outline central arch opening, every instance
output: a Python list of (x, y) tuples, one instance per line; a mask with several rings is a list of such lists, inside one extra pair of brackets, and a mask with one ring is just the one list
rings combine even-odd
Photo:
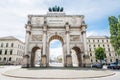
[(63, 40), (60, 36), (56, 35), (55, 35), (51, 37), (49, 41), (49, 66), (52, 67), (63, 67), (64, 63), (64, 59), (63, 55), (64, 57), (63, 50)]

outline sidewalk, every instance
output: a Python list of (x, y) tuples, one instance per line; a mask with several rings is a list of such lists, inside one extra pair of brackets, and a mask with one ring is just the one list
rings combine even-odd
[(90, 69), (86, 69), (82, 68), (84, 69), (76, 68), (31, 68), (25, 69), (27, 68), (22, 69), (24, 68), (18, 68), (20, 69), (16, 69), (8, 71), (7, 70), (4, 74), (3, 72), (3, 75), (11, 77), (22, 78), (37, 79), (74, 79), (89, 78), (98, 78), (102, 77), (111, 76), (115, 74), (116, 73), (111, 72), (113, 71), (106, 70)]

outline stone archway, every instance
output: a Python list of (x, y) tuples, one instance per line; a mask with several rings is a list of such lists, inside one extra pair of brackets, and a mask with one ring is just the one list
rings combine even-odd
[[(74, 62), (76, 62), (76, 65), (80, 67), (82, 66), (82, 57), (81, 59), (82, 56), (81, 51), (79, 47), (76, 46), (71, 49), (74, 51), (71, 51), (72, 59), (73, 66), (74, 66)], [(73, 59), (74, 59), (74, 60), (73, 61)]]
[(59, 40), (61, 42), (62, 46), (62, 52), (61, 50), (62, 54), (62, 63), (64, 67), (64, 61), (65, 63), (64, 59), (65, 60), (64, 47), (63, 49), (64, 45), (64, 41), (63, 38), (59, 35), (53, 35), (49, 38), (48, 43), (48, 48), (47, 61), (49, 67), (50, 65), (49, 61), (50, 63), (50, 42), (54, 40)]
[[(80, 67), (82, 65), (81, 54), (80, 54), (82, 51), (82, 54), (87, 54), (86, 36), (86, 31), (87, 25), (85, 23), (84, 19), (84, 15), (67, 15), (63, 12), (48, 12), (47, 14), (43, 15), (28, 15), (28, 21), (25, 27), (26, 29), (25, 46), (25, 54), (23, 55), (29, 55), (30, 57), (26, 64), (26, 66), (28, 62), (30, 67), (34, 66), (35, 52), (37, 49), (41, 49), (39, 48), (40, 46), (42, 51), (41, 60), (41, 67), (45, 67), (49, 66), (49, 44), (51, 40), (57, 39), (61, 41), (63, 47), (64, 61), (64, 66), (69, 67), (73, 66), (72, 65), (70, 50), (72, 46), (73, 47), (75, 45), (79, 46), (79, 51), (76, 47), (72, 49), (77, 53), (79, 64)], [(33, 49), (33, 46), (37, 46), (39, 47), (34, 47)]]
[[(41, 57), (41, 51), (39, 51), (39, 53), (37, 52), (38, 50), (42, 50), (39, 47), (36, 46), (36, 47), (34, 47), (32, 48), (32, 51), (31, 51), (32, 53), (31, 53), (31, 67), (35, 67), (36, 61), (37, 59), (36, 58)], [(36, 56), (37, 54), (39, 54), (39, 56)], [(40, 60), (39, 60), (39, 64), (40, 64)], [(39, 58), (40, 59), (40, 58)]]

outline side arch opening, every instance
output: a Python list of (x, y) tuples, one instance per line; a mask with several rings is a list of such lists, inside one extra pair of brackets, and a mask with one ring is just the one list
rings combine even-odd
[(81, 51), (80, 48), (76, 46), (74, 47), (73, 47), (71, 51), (72, 61), (73, 67), (78, 67), (82, 66)]
[(41, 48), (40, 48), (36, 46), (37, 47), (33, 47), (31, 55), (31, 67), (39, 67), (40, 66), (41, 58)]

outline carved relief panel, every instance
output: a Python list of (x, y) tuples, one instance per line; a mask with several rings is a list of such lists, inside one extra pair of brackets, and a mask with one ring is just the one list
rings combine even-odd
[(78, 35), (70, 35), (70, 41), (80, 41), (80, 36)]
[(32, 35), (32, 41), (42, 41), (42, 35)]

